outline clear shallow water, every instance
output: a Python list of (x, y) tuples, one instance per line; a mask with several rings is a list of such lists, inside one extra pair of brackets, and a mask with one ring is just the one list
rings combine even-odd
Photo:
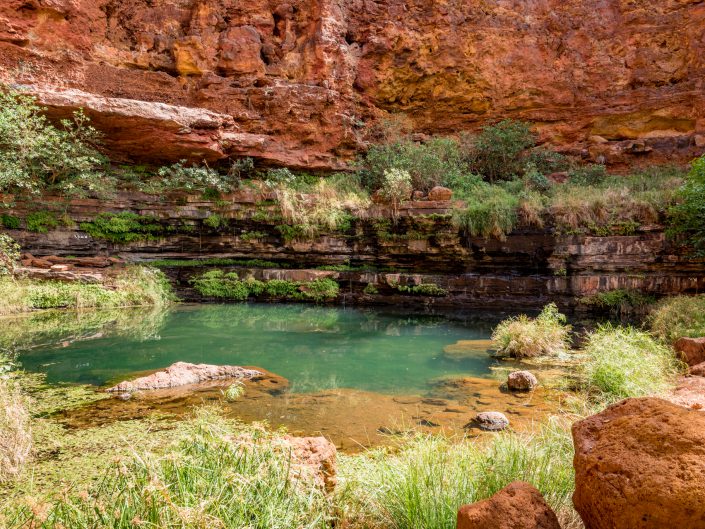
[[(401, 315), (382, 310), (318, 307), (299, 305), (236, 305), (183, 306), (161, 313), (129, 311), (78, 316), (69, 314), (57, 315), (58, 324), (47, 319), (25, 324), (34, 331), (23, 345), (34, 342), (35, 346), (21, 354), (20, 361), (25, 370), (46, 373), (50, 383), (87, 383), (99, 386), (127, 378), (139, 372), (164, 368), (177, 361), (200, 363), (258, 366), (289, 379), (291, 392), (311, 392), (335, 388), (347, 388), (393, 394), (416, 394), (426, 391), (434, 378), (452, 375), (489, 378), (493, 361), (483, 348), (457, 358), (444, 354), (444, 348), (462, 340), (487, 340), (496, 319), (478, 319), (473, 314), (459, 319), (421, 315)], [(0, 328), (0, 343), (10, 340)]]

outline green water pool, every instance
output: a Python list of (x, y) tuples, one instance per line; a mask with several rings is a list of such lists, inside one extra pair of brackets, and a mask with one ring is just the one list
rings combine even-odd
[[(100, 386), (129, 377), (135, 373), (167, 367), (177, 361), (200, 363), (258, 366), (289, 379), (292, 392), (310, 392), (338, 388), (348, 388), (395, 394), (424, 392), (435, 378), (454, 375), (490, 378), (494, 361), (484, 348), (461, 355), (448, 355), (443, 349), (460, 341), (487, 340), (499, 317), (476, 313), (466, 313), (452, 317), (425, 315), (401, 315), (389, 310), (381, 310), (295, 305), (238, 304), (234, 305), (183, 305), (164, 311), (125, 311), (110, 313), (54, 315), (58, 323), (44, 317), (32, 324), (24, 323), (31, 331), (26, 337), (19, 360), (27, 371), (46, 373), (50, 383), (85, 383)], [(0, 330), (0, 340), (11, 341), (6, 335)]]

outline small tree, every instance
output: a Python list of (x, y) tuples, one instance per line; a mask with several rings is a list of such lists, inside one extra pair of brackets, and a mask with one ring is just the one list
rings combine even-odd
[(705, 155), (694, 161), (684, 183), (677, 193), (678, 203), (669, 209), (669, 235), (674, 236), (683, 236), (687, 245), (692, 246), (694, 255), (705, 256)]
[(466, 140), (469, 144), (469, 160), (473, 171), (480, 174), (491, 182), (512, 179), (522, 173), (525, 161), (523, 155), (526, 150), (536, 146), (536, 136), (531, 132), (529, 124), (519, 121), (505, 120), (495, 125), (485, 127), (475, 138), (470, 138)]
[(43, 113), (45, 109), (38, 107), (34, 98), (0, 86), (0, 192), (27, 191), (36, 193), (46, 188), (56, 188), (67, 194), (72, 194), (104, 190), (107, 182), (105, 176), (101, 170), (106, 160), (95, 148), (100, 138), (99, 134), (89, 123), (89, 118), (80, 110), (74, 113), (71, 119), (61, 120), (58, 127), (51, 124)]
[(392, 214), (395, 219), (398, 214), (398, 210), (401, 202), (410, 198), (413, 188), (411, 180), (411, 176), (406, 170), (394, 169), (384, 170), (384, 179), (382, 188), (380, 190), (382, 197), (389, 202), (392, 207)]

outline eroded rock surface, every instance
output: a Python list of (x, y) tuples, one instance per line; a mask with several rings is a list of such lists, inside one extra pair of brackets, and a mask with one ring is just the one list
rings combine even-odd
[(705, 337), (701, 338), (685, 338), (685, 337), (677, 340), (674, 345), (675, 350), (679, 353), (683, 361), (690, 366), (695, 366), (704, 362), (705, 362)]
[(128, 393), (136, 391), (166, 389), (218, 380), (231, 379), (251, 379), (264, 374), (262, 372), (237, 366), (222, 366), (203, 364), (194, 364), (183, 362), (176, 362), (164, 370), (130, 381), (124, 381), (106, 391), (113, 393)]
[(459, 509), (457, 521), (457, 529), (561, 529), (556, 515), (547, 504), (539, 491), (530, 484), (518, 481), (510, 484), (487, 500), (464, 506)]
[(182, 158), (215, 160), (234, 155), (256, 156), (271, 163), (310, 168), (342, 167), (362, 145), (364, 124), (385, 111), (407, 113), (419, 133), (453, 133), (506, 117), (538, 122), (542, 138), (588, 159), (615, 163), (651, 162), (678, 157), (689, 160), (705, 146), (705, 99), (701, 85), (705, 63), (705, 42), (701, 39), (705, 15), (699, 0), (604, 1), (597, 10), (594, 3), (584, 0), (569, 2), (464, 2), (345, 0), (290, 1), (258, 0), (245, 3), (234, 0), (7, 0), (0, 5), (0, 71), (2, 78), (36, 93), (57, 118), (82, 105), (100, 128), (109, 133), (107, 145), (114, 152), (151, 160)]
[(298, 479), (312, 479), (316, 485), (332, 493), (337, 483), (337, 450), (334, 444), (324, 437), (300, 437), (286, 436), (285, 441), (291, 446), (295, 472)]
[(667, 527), (697, 529), (705, 528), (705, 426), (705, 414), (655, 398), (627, 399), (610, 407), (601, 413), (573, 424), (573, 435), (575, 450), (576, 489), (573, 498), (575, 507), (588, 529), (659, 529)]

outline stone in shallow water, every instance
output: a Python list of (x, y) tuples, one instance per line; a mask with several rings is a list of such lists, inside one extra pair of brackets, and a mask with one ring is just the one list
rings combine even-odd
[(517, 371), (509, 374), (508, 376), (507, 385), (510, 390), (519, 391), (529, 391), (533, 389), (538, 385), (538, 381), (535, 375), (528, 371)]
[(478, 427), (483, 430), (490, 431), (498, 431), (503, 430), (509, 426), (509, 421), (503, 413), (494, 411), (484, 412), (478, 413), (471, 424)]
[(172, 388), (216, 380), (222, 380), (231, 378), (238, 379), (250, 379), (264, 374), (262, 372), (237, 366), (222, 366), (203, 364), (194, 364), (183, 362), (177, 362), (166, 369), (147, 376), (138, 378), (132, 381), (124, 381), (117, 385), (108, 389), (107, 392), (118, 393), (128, 393), (143, 390), (152, 390)]

